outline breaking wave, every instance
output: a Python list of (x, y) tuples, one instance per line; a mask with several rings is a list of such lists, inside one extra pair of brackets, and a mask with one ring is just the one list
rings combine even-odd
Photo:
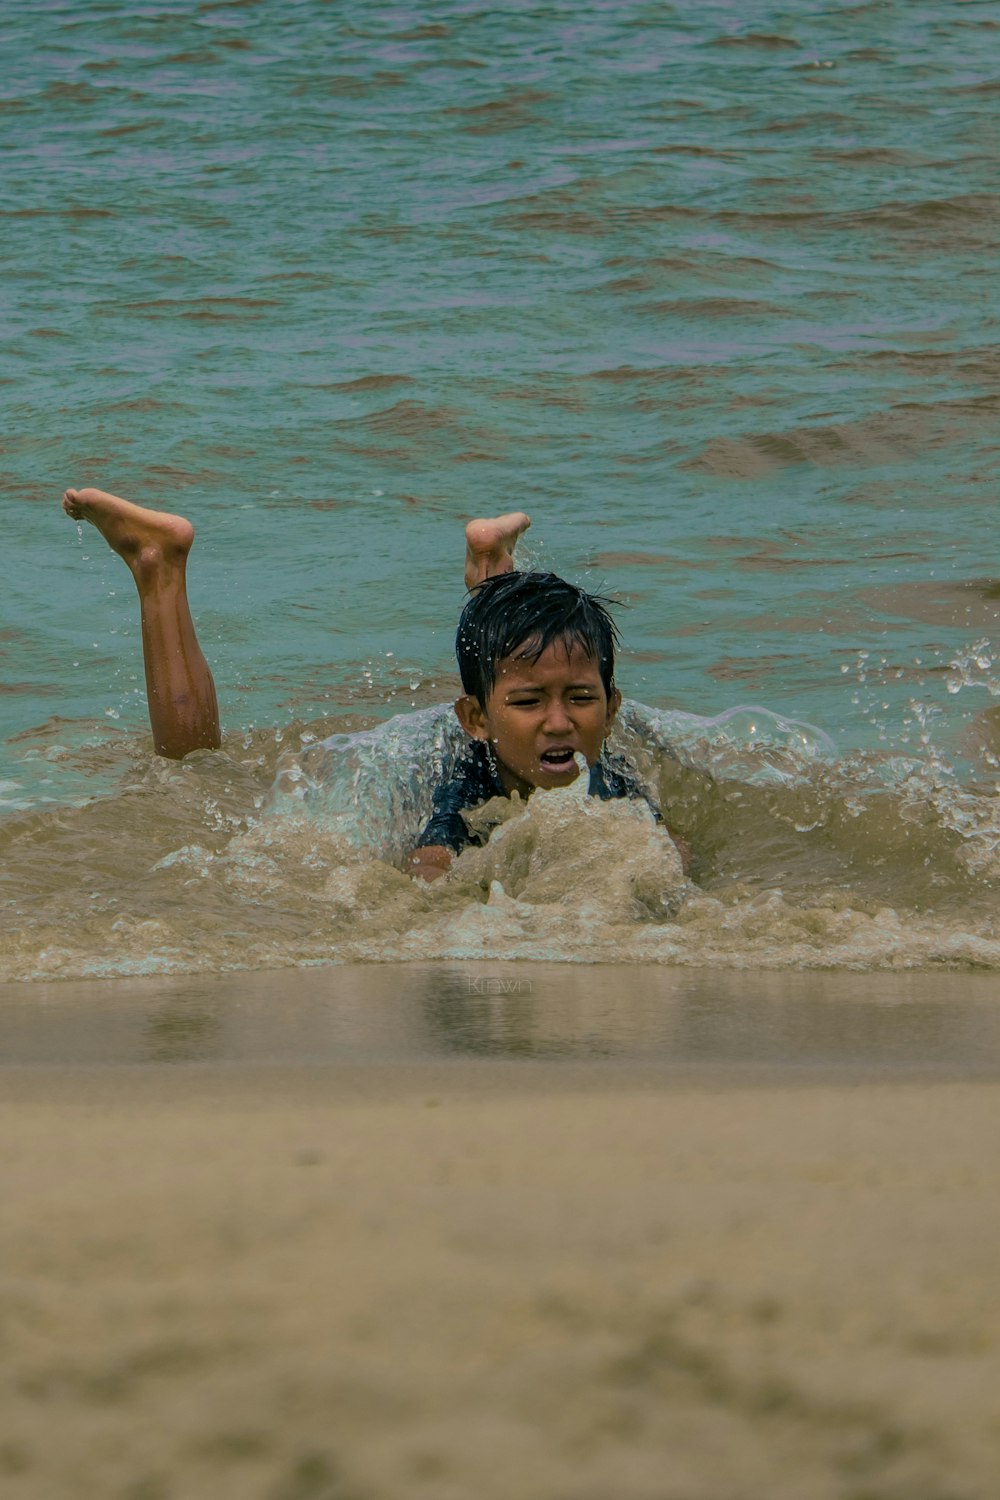
[(934, 965), (1000, 967), (995, 891), (1000, 872), (1000, 801), (991, 782), (964, 778), (929, 744), (917, 755), (865, 752), (839, 759), (823, 731), (759, 708), (739, 707), (715, 718), (653, 710), (633, 702), (624, 704), (612, 745), (631, 761), (695, 856), (687, 879), (673, 845), (643, 806), (588, 798), (576, 787), (534, 794), (526, 804), (498, 800), (475, 814), (493, 832), (486, 846), (464, 851), (447, 878), (426, 887), (400, 868), (428, 814), (433, 788), (461, 750), (462, 736), (447, 705), (400, 716), (370, 729), (323, 736), (324, 724), (232, 737), (219, 752), (199, 752), (179, 764), (158, 759), (128, 735), (85, 750), (93, 771), (117, 789), (78, 806), (46, 806), (10, 816), (0, 830), (6, 862), (2, 978), (23, 979), (227, 970), (345, 962), (480, 958), (767, 967), (914, 968)]

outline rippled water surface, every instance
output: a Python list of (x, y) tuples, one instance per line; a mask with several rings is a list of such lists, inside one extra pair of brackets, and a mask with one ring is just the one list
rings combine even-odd
[[(993, 963), (998, 817), (994, 699), (1000, 688), (1000, 545), (994, 535), (997, 459), (996, 114), (1000, 21), (990, 3), (763, 4), (368, 4), (74, 5), (9, 2), (0, 18), (4, 513), (8, 531), (0, 647), (0, 805), (11, 976), (489, 952), (720, 963)], [(377, 808), (416, 819), (436, 737), (342, 742), (313, 798), (290, 810), (271, 786), (281, 756), (452, 696), (463, 520), (515, 505), (533, 514), (526, 559), (625, 598), (622, 688), (647, 708), (629, 742), (699, 852), (695, 888), (680, 893), (634, 829), (581, 823), (559, 864), (537, 829), (538, 861), (564, 873), (537, 884), (510, 836), (446, 893), (419, 893), (337, 822), (360, 753)], [(191, 567), (191, 597), (230, 733), (222, 752), (171, 768), (150, 755), (133, 586), (120, 561), (58, 510), (61, 489), (89, 482), (192, 517), (199, 535)], [(605, 909), (588, 905), (586, 862), (603, 843), (619, 879)], [(820, 727), (803, 751), (781, 727), (790, 718)]]

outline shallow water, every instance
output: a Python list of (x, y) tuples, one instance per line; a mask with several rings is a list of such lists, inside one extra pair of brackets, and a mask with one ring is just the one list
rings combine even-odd
[[(546, 5), (393, 7), (307, 1), (281, 6), (7, 5), (2, 22), (3, 282), (8, 331), (4, 465), (9, 564), (0, 637), (6, 924), (2, 973), (15, 977), (476, 953), (700, 963), (993, 964), (997, 823), (994, 705), (1000, 592), (994, 560), (998, 199), (991, 141), (1000, 25), (987, 5)], [(626, 598), (621, 685), (655, 714), (685, 711), (710, 723), (651, 736), (644, 768), (699, 853), (695, 888), (681, 891), (634, 829), (581, 827), (537, 900), (505, 861), (423, 894), (321, 818), (295, 823), (270, 795), (278, 759), (300, 743), (441, 703), (453, 692), (462, 520), (516, 504), (534, 515), (525, 558)], [(77, 536), (56, 503), (63, 486), (90, 482), (191, 516), (198, 530), (190, 591), (230, 732), (223, 753), (168, 767), (149, 755), (132, 584), (94, 532)], [(767, 716), (718, 717), (749, 703), (822, 728), (800, 765)], [(603, 838), (616, 883), (603, 907), (579, 892)], [(388, 780), (366, 785), (380, 807), (420, 798)]]

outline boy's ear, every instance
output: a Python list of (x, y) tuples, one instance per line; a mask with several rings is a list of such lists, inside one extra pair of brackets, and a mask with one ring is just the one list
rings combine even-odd
[(615, 687), (608, 697), (608, 706), (605, 726), (607, 731), (613, 723), (622, 702), (622, 693)]
[(484, 741), (489, 739), (484, 710), (478, 700), (472, 695), (463, 695), (454, 704), (456, 714), (462, 727), (471, 738)]

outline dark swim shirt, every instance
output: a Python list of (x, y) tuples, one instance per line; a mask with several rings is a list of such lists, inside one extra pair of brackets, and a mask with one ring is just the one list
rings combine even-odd
[[(433, 814), (417, 841), (417, 847), (436, 845), (444, 846), (456, 853), (471, 845), (480, 846), (487, 840), (468, 826), (461, 813), (481, 806), (492, 798), (507, 796), (497, 770), (493, 755), (483, 741), (472, 741), (459, 759), (450, 777), (437, 787), (433, 795)], [(604, 800), (626, 798), (644, 801), (659, 822), (663, 822), (660, 813), (624, 758), (603, 750), (590, 770), (589, 794)]]

